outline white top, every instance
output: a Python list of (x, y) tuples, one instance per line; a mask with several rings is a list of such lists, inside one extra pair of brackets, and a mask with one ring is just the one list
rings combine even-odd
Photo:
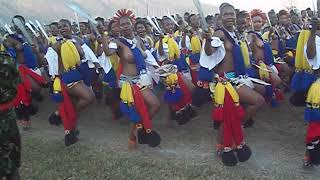
[(157, 48), (157, 57), (158, 61), (163, 62), (165, 59), (169, 59), (169, 48), (167, 43), (163, 43), (163, 49), (164, 53), (161, 57)]
[(317, 35), (315, 39), (316, 49), (316, 54), (312, 59), (308, 59), (306, 51), (307, 51), (307, 43), (304, 47), (304, 52), (305, 56), (308, 60), (309, 64), (312, 68), (314, 70), (318, 70), (320, 67), (320, 37), (318, 36)]
[[(191, 40), (189, 36), (186, 36), (185, 43), (186, 47), (188, 50), (192, 50), (191, 47)], [(181, 45), (182, 41), (182, 37), (179, 43), (179, 48), (182, 49), (182, 43)]]
[(95, 67), (93, 63), (99, 63), (99, 62), (96, 56), (93, 51), (92, 51), (90, 47), (88, 47), (85, 43), (81, 46), (85, 54), (85, 59), (81, 61), (83, 62), (87, 62), (89, 67), (89, 68), (93, 68)]
[(56, 51), (51, 47), (49, 47), (45, 56), (46, 59), (48, 63), (48, 67), (49, 73), (50, 76), (54, 76), (59, 74), (58, 71), (58, 55)]
[(106, 56), (104, 52), (103, 52), (101, 56), (98, 57), (98, 60), (100, 65), (103, 69), (106, 74), (111, 70), (112, 66), (111, 62), (110, 61), (109, 57)]
[(204, 41), (202, 48), (202, 50), (199, 62), (201, 66), (210, 70), (211, 70), (219, 64), (224, 59), (225, 55), (225, 50), (223, 42), (217, 37), (212, 37), (211, 46), (218, 49), (213, 53), (213, 54), (209, 56), (206, 54), (204, 49), (205, 45), (206, 42)]
[(159, 66), (157, 62), (156, 61), (156, 60), (150, 51), (151, 50), (145, 50), (145, 52), (147, 56), (146, 60), (145, 58), (146, 65), (155, 66)]

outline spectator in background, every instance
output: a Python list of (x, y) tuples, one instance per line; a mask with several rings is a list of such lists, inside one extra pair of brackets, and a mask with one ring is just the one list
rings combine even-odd
[(278, 17), (274, 10), (272, 10), (268, 12), (268, 17), (269, 15), (270, 22), (272, 26), (276, 26), (279, 22)]
[(206, 21), (208, 25), (208, 27), (212, 29), (213, 31), (215, 28), (215, 21), (213, 16), (212, 15), (208, 15), (206, 18)]
[(189, 25), (189, 19), (190, 13), (189, 12), (185, 12), (184, 15), (184, 21), (188, 23)]
[(310, 9), (312, 8), (308, 8), (306, 9), (309, 19), (314, 16), (314, 14), (312, 10)]

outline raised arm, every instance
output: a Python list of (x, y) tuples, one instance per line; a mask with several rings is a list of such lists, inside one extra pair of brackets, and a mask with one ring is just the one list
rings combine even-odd
[(6, 40), (6, 42), (8, 45), (9, 46), (13, 47), (15, 50), (16, 51), (17, 61), (19, 64), (23, 64), (24, 62), (23, 47), (23, 46), (20, 42), (13, 38), (9, 36), (8, 37)]
[[(206, 41), (205, 40), (205, 45), (204, 50), (207, 55), (210, 56), (214, 53), (216, 52), (216, 48), (215, 48), (211, 46), (212, 36), (210, 32), (204, 32), (203, 37)], [(220, 39), (221, 34), (218, 32), (217, 32), (213, 35), (219, 37)]]
[[(102, 36), (102, 44), (103, 50), (106, 56), (110, 56), (116, 53), (117, 53), (117, 49), (118, 45), (117, 41), (113, 42), (110, 43), (110, 37), (106, 36)], [(112, 47), (113, 46), (115, 47)]]
[(306, 51), (308, 59), (313, 59), (316, 55), (316, 45), (315, 40), (317, 32), (318, 27), (320, 23), (320, 21), (316, 18), (312, 18), (312, 27), (311, 34), (308, 40), (307, 45), (307, 49)]
[(164, 38), (163, 34), (160, 34), (159, 39), (159, 43), (158, 52), (160, 56), (164, 56), (165, 54), (163, 47), (163, 36)]

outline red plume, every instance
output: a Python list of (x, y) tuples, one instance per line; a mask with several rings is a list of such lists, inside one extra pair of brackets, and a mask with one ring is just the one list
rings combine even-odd
[(264, 13), (259, 9), (253, 9), (250, 13), (251, 18), (258, 16), (260, 16), (265, 24), (265, 21), (266, 23), (267, 17), (265, 13)]
[(134, 14), (131, 10), (127, 9), (121, 9), (119, 10), (115, 13), (114, 18), (115, 21), (120, 21), (118, 20), (122, 17), (127, 17), (132, 21), (130, 22), (134, 23), (136, 19)]

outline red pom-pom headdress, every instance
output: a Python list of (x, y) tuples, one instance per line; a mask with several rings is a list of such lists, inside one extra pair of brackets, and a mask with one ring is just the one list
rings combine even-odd
[(115, 13), (113, 20), (114, 19), (115, 21), (119, 21), (120, 18), (124, 17), (128, 17), (134, 25), (136, 19), (134, 14), (131, 10), (127, 9), (121, 9), (119, 10)]
[(253, 9), (250, 13), (251, 18), (258, 16), (259, 16), (264, 20), (268, 19), (267, 18), (265, 13), (264, 13), (259, 9)]
[(264, 13), (259, 9), (253, 9), (250, 13), (251, 18), (258, 16), (260, 16), (262, 19), (263, 23), (266, 23), (267, 19), (267, 17), (265, 13)]

